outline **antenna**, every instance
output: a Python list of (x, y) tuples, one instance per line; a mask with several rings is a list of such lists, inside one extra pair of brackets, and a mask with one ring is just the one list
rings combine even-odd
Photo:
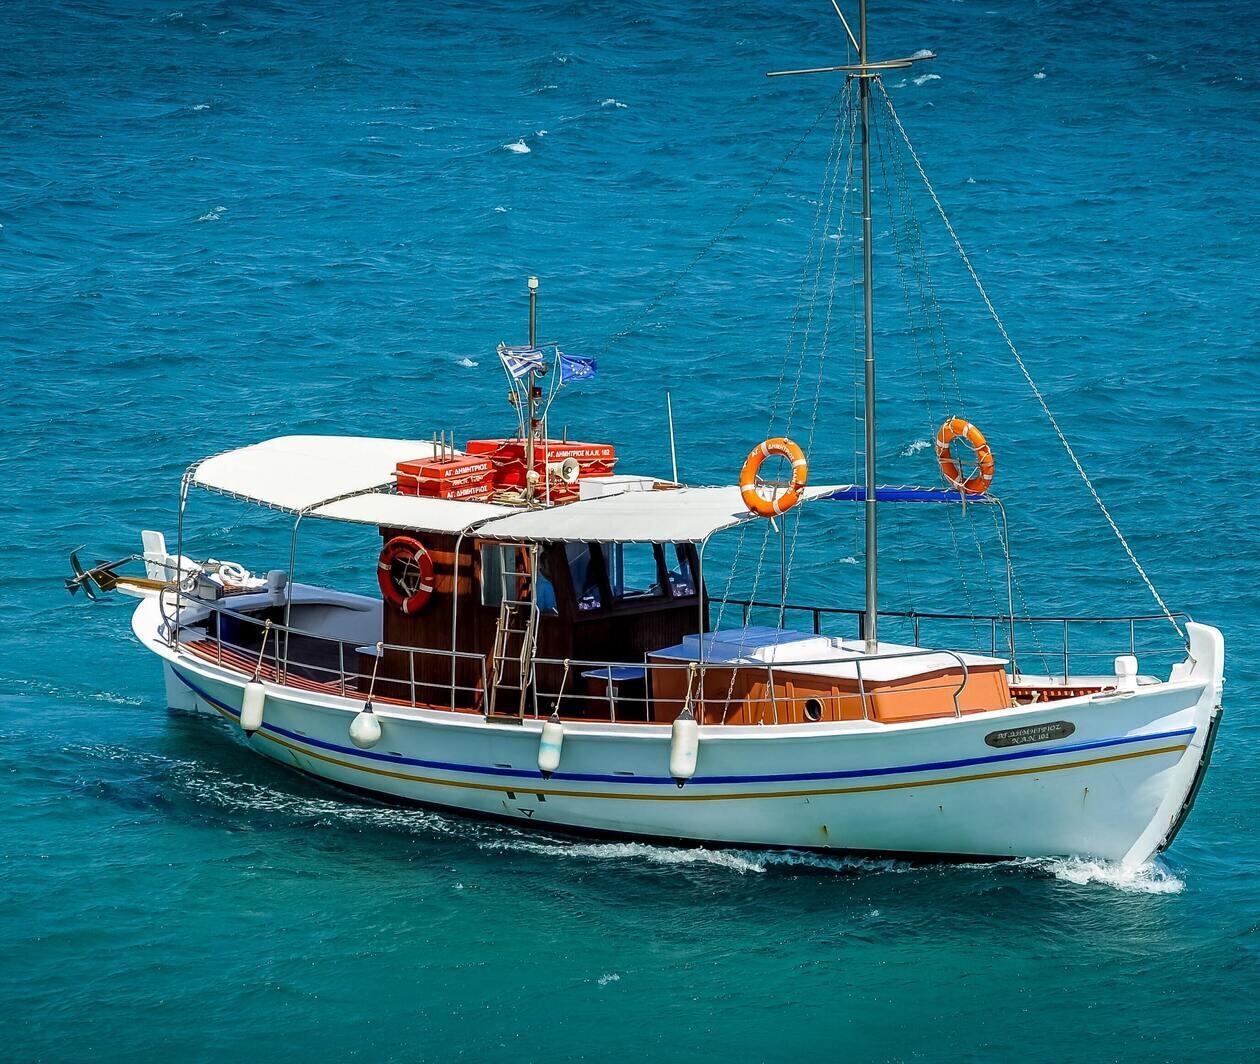
[[(534, 373), (526, 375), (527, 403), (526, 421), (527, 425), (525, 495), (527, 501), (533, 497), (537, 475), (535, 469), (535, 445), (538, 427), (537, 406), (541, 391), (537, 386)], [(537, 300), (539, 281), (536, 276), (529, 276), (528, 281), (529, 301), (529, 345), (532, 349), (536, 346)]]
[(672, 475), (672, 483), (679, 484), (677, 463), (671, 393), (667, 390), (666, 394), (667, 404), (667, 414), (671, 455)]

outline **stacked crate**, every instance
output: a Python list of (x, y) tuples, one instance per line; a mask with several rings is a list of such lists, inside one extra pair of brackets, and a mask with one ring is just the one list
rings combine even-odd
[[(543, 486), (548, 477), (548, 467), (572, 457), (579, 465), (579, 480), (612, 475), (616, 461), (615, 447), (610, 444), (596, 444), (576, 441), (544, 440), (535, 445), (534, 466), (539, 475), (539, 492), (548, 491)], [(526, 481), (526, 460), (527, 442), (520, 439), (470, 440), (466, 446), (467, 455), (485, 458), (493, 464), (493, 484), (499, 488), (522, 488)], [(566, 484), (553, 474), (550, 478), (549, 492), (553, 502), (579, 498), (578, 484)]]
[(444, 458), (431, 458), (397, 463), (395, 474), (397, 490), (400, 494), (448, 499), (481, 500), (489, 498), (495, 489), (493, 477), (494, 465), (487, 457), (473, 455), (456, 455)]

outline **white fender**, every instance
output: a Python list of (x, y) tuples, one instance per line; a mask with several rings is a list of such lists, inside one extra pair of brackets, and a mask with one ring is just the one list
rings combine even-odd
[(374, 712), (371, 702), (368, 702), (362, 711), (357, 714), (352, 721), (349, 728), (349, 736), (354, 745), (361, 749), (369, 749), (379, 741), (382, 735), (381, 725)]
[(697, 723), (689, 706), (684, 708), (672, 725), (670, 752), (670, 774), (680, 788), (695, 775), (698, 753), (699, 740)]
[(557, 711), (544, 723), (541, 733), (537, 757), (538, 767), (544, 779), (548, 779), (557, 770), (561, 758), (564, 730)]
[(247, 737), (251, 737), (262, 726), (266, 695), (265, 686), (257, 680), (251, 680), (244, 686), (242, 705), (239, 721), (241, 727)]

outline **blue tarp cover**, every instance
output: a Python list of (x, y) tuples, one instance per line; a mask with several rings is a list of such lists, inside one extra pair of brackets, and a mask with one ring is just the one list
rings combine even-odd
[[(876, 502), (922, 502), (959, 503), (963, 501), (961, 492), (953, 489), (909, 486), (877, 486), (875, 492)], [(864, 486), (847, 486), (817, 498), (841, 501), (866, 501), (866, 492)], [(997, 499), (987, 494), (981, 495), (968, 495), (966, 499), (967, 503), (994, 503)]]

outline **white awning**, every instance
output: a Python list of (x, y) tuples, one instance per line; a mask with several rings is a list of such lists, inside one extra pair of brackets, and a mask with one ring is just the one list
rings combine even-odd
[(311, 511), (312, 516), (413, 531), (440, 533), (458, 533), (488, 519), (516, 513), (518, 508), (482, 502), (389, 494), (377, 492), (349, 497)]
[[(390, 491), (397, 462), (432, 456), (434, 448), (432, 441), (330, 436), (290, 436), (276, 438), (211, 457), (194, 467), (193, 484), (279, 510), (335, 520), (424, 532), (457, 533), (476, 526), (480, 535), (508, 540), (551, 542), (579, 541), (626, 542), (701, 542), (719, 530), (755, 519), (743, 504), (738, 487), (690, 487), (650, 490), (650, 478), (623, 477), (591, 482), (620, 492), (548, 508), (530, 509), (493, 503), (397, 495)], [(807, 488), (804, 500), (818, 499), (838, 490), (834, 485)]]
[(195, 467), (193, 482), (206, 488), (291, 512), (302, 511), (330, 499), (392, 483), (397, 462), (433, 456), (433, 441), (311, 435), (279, 437), (207, 458)]
[[(479, 535), (502, 539), (545, 542), (588, 541), (613, 542), (702, 542), (715, 532), (756, 518), (744, 506), (738, 486), (722, 487), (689, 487), (647, 491), (638, 490), (544, 509), (520, 511), (480, 526)], [(805, 501), (836, 490), (834, 485), (806, 489)]]

